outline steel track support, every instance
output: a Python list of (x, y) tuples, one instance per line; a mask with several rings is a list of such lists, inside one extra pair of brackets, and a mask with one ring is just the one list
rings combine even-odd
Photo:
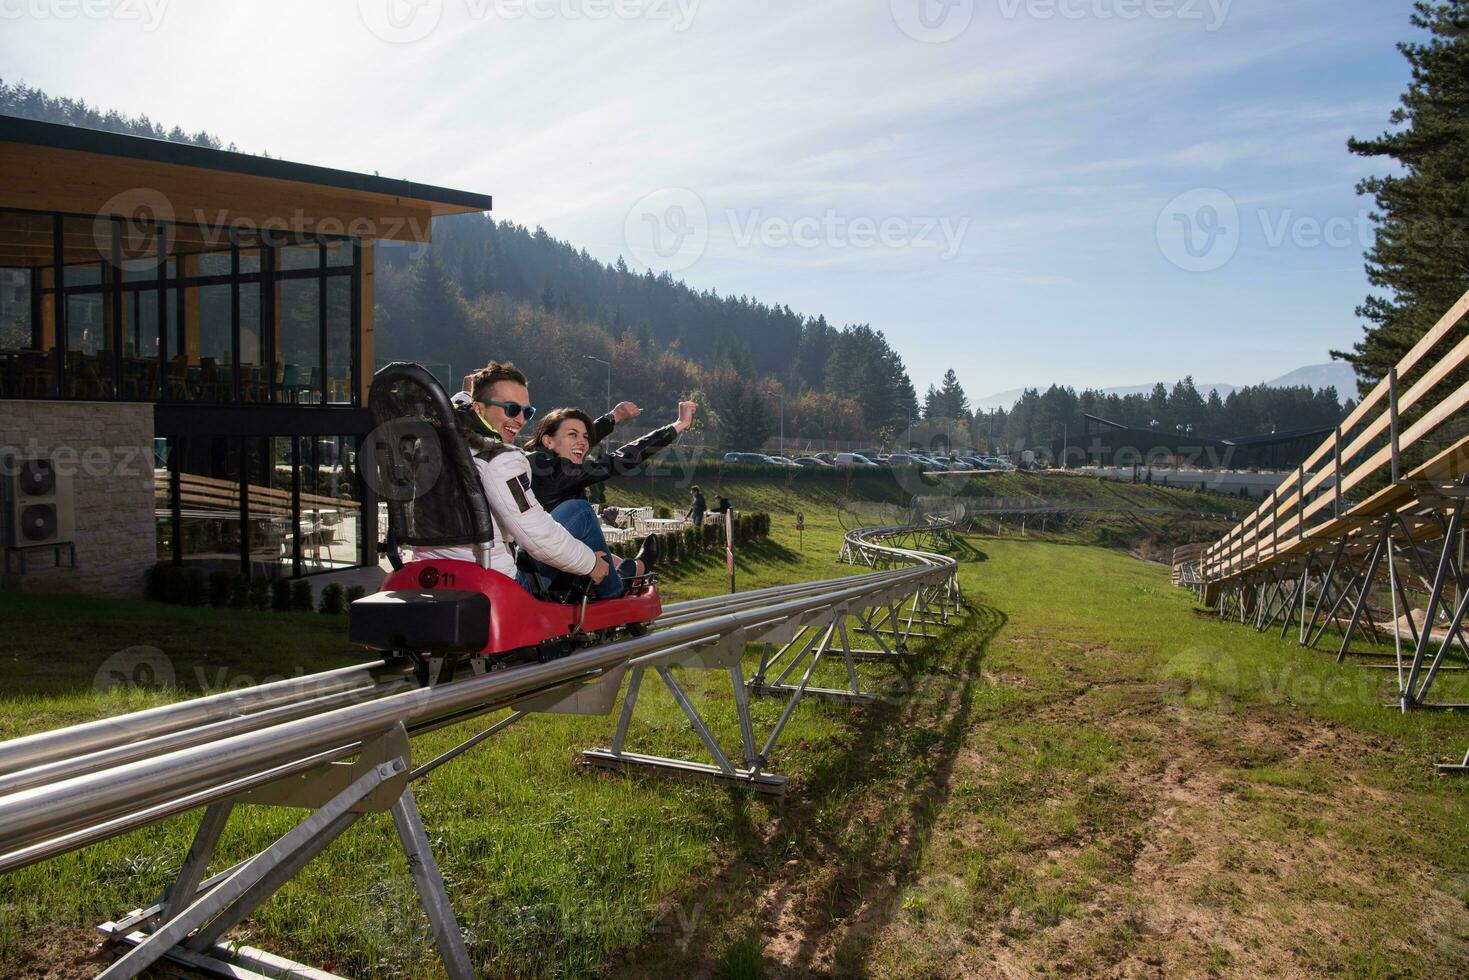
[(1390, 538), (1390, 529), (1385, 529), (1383, 534), (1379, 537), (1363, 574), (1356, 584), (1358, 591), (1358, 597), (1355, 603), (1336, 659), (1339, 664), (1343, 661), (1357, 627), (1362, 621), (1362, 616), (1367, 607), (1373, 581), (1387, 542)]
[[(471, 980), (475, 975), (411, 791), (406, 732), (401, 725), (364, 745), (357, 763), (331, 763), (303, 778), (290, 778), (207, 808), (176, 880), (154, 906), (98, 927), (101, 932), (127, 951), (99, 975), (99, 980), (127, 980), (166, 959), (198, 971), (247, 980), (285, 975), (322, 979), (332, 975), (269, 953), (225, 941), (225, 935), (280, 889), (352, 825), (369, 813), (390, 809), (420, 901), (432, 927), (447, 976), (454, 980)], [(305, 806), (313, 812), (263, 852), (200, 883), (234, 807), (240, 802), (285, 806)]]
[(1401, 709), (1406, 711), (1412, 708), (1429, 706), (1424, 699), (1444, 660), (1460, 631), (1469, 603), (1469, 590), (1464, 589), (1462, 579), (1454, 583), (1458, 593), (1458, 600), (1443, 641), (1420, 685), (1419, 680), (1432, 638), (1433, 625), (1439, 604), (1444, 600), (1445, 587), (1450, 576), (1456, 571), (1453, 553), (1458, 546), (1465, 502), (1459, 499), (1454, 505), (1443, 542), (1439, 563), (1424, 615), (1424, 625), (1418, 636), (1412, 663), (1401, 691)]

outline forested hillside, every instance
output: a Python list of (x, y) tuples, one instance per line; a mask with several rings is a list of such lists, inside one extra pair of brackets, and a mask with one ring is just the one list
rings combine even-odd
[(377, 346), (379, 358), (410, 357), (445, 364), (456, 374), (490, 358), (512, 359), (533, 377), (536, 402), (546, 405), (579, 404), (598, 410), (606, 399), (606, 366), (594, 358), (612, 362), (612, 399), (629, 398), (670, 412), (680, 396), (694, 395), (708, 407), (704, 421), (726, 449), (755, 448), (777, 431), (783, 409), (786, 436), (855, 440), (899, 434), (917, 414), (916, 394), (901, 359), (881, 333), (864, 324), (837, 330), (820, 317), (806, 318), (785, 307), (695, 290), (667, 275), (633, 272), (621, 261), (608, 265), (544, 232), (474, 214), (437, 220), (431, 247), (385, 245), (379, 249)]

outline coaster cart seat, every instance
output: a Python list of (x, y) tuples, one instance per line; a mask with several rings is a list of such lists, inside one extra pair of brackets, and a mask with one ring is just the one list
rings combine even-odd
[[(409, 659), (421, 680), (451, 678), (456, 663), (483, 656), (487, 668), (546, 661), (624, 634), (641, 636), (662, 611), (655, 575), (631, 581), (626, 594), (616, 599), (590, 600), (589, 579), (559, 576), (534, 596), (513, 579), (489, 568), (494, 526), (471, 451), (445, 390), (429, 372), (417, 364), (393, 363), (376, 373), (368, 396), (374, 427), (361, 456), (388, 514), (389, 556), (395, 566), (378, 593), (352, 602), (349, 612), (350, 641), (378, 651), (389, 661)], [(476, 561), (433, 559), (402, 562), (396, 549), (403, 545), (418, 549), (471, 548)]]

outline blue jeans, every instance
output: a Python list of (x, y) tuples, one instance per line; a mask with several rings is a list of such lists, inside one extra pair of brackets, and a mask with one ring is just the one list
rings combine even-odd
[[(572, 499), (559, 504), (551, 513), (551, 517), (565, 528), (573, 537), (593, 550), (608, 553), (608, 547), (601, 529), (600, 519), (586, 500)], [(608, 558), (600, 559), (608, 563), (610, 571), (595, 588), (596, 599), (611, 599), (623, 595), (626, 588), (625, 581), (636, 576), (636, 562), (630, 558), (615, 563), (609, 553)], [(532, 566), (543, 590), (557, 574), (558, 570), (535, 559)], [(537, 592), (526, 572), (520, 571), (516, 576), (521, 585), (533, 593)]]

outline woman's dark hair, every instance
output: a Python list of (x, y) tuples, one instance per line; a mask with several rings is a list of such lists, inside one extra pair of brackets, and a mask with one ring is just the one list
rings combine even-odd
[(551, 410), (541, 418), (530, 435), (522, 444), (526, 452), (547, 451), (541, 441), (543, 437), (554, 437), (560, 426), (569, 420), (577, 420), (582, 422), (590, 437), (594, 424), (592, 418), (585, 412), (576, 408), (561, 407)]

